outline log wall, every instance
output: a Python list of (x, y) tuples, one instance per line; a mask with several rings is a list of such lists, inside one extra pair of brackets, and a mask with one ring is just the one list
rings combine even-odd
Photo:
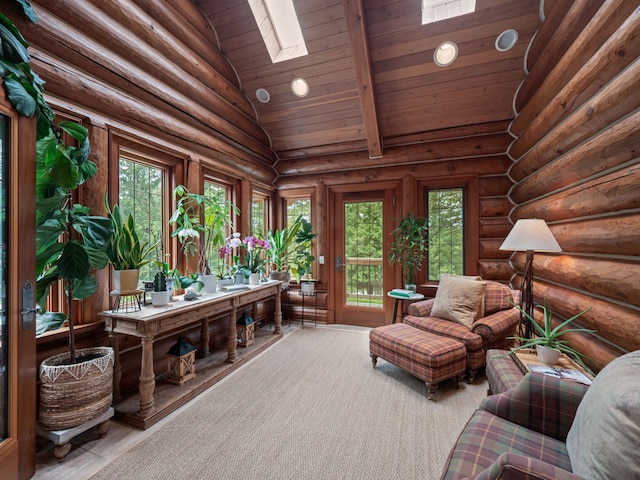
[[(632, 2), (615, 0), (606, 2), (576, 2), (571, 9), (550, 6), (540, 30), (543, 34), (534, 37), (527, 63), (530, 73), (513, 101), (519, 111), (509, 130), (515, 138), (507, 152), (514, 162), (508, 173), (515, 183), (509, 197), (515, 205), (509, 217), (513, 223), (519, 218), (544, 218), (564, 251), (558, 254), (536, 254), (534, 258), (534, 299), (539, 304), (546, 298), (559, 317), (567, 318), (591, 307), (577, 322), (598, 332), (594, 335), (574, 335), (570, 340), (577, 349), (591, 358), (591, 366), (598, 369), (620, 354), (640, 348), (640, 188), (640, 90), (637, 85), (640, 74), (640, 9)], [(517, 253), (511, 258), (515, 273), (513, 282), (519, 286), (524, 266), (524, 253)], [(554, 57), (551, 63), (545, 55), (560, 44), (566, 53)], [(571, 27), (577, 22), (581, 28)]]

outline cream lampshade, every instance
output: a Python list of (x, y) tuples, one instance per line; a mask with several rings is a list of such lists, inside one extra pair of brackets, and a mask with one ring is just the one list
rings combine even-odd
[[(531, 316), (533, 315), (533, 295), (532, 291), (533, 271), (533, 261), (534, 251), (545, 252), (561, 252), (562, 250), (546, 223), (543, 219), (519, 219), (514, 226), (499, 249), (501, 250), (518, 251), (526, 251), (526, 259), (522, 287), (521, 285), (522, 295), (520, 307)], [(533, 330), (532, 326), (521, 313), (521, 315), (518, 335), (528, 338), (532, 336)]]

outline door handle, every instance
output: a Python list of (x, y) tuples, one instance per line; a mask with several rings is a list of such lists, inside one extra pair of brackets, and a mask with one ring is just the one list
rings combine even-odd
[(337, 256), (336, 259), (336, 269), (338, 272), (342, 272), (342, 261), (341, 256)]

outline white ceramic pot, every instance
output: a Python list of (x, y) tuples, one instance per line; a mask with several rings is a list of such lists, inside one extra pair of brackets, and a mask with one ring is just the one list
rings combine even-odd
[(260, 280), (260, 274), (258, 273), (251, 273), (249, 276), (249, 284), (252, 285), (258, 285)]
[(315, 291), (315, 284), (312, 282), (303, 281), (300, 285), (302, 295), (313, 295)]
[(207, 294), (215, 293), (217, 289), (217, 277), (214, 273), (209, 275), (200, 275), (199, 278), (203, 283), (202, 293)]
[(163, 291), (157, 292), (153, 291), (155, 292), (151, 292), (151, 301), (154, 306), (164, 306), (168, 304), (172, 294), (168, 291)]
[(538, 359), (542, 362), (546, 364), (552, 365), (556, 365), (558, 364), (561, 353), (559, 350), (549, 348), (542, 345), (537, 345), (536, 348)]

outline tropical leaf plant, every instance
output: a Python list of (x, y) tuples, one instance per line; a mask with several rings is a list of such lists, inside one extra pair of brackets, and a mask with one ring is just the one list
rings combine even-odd
[[(60, 327), (64, 322), (68, 322), (70, 355), (72, 364), (76, 362), (76, 354), (73, 318), (73, 300), (82, 300), (96, 292), (98, 285), (93, 272), (107, 266), (106, 248), (113, 232), (109, 218), (91, 215), (88, 207), (73, 203), (74, 192), (77, 188), (95, 175), (97, 166), (89, 159), (90, 148), (87, 128), (73, 122), (54, 122), (55, 115), (43, 96), (44, 82), (30, 67), (28, 49), (28, 44), (16, 27), (4, 14), (0, 13), (0, 72), (7, 97), (19, 114), (30, 117), (35, 115), (37, 124), (36, 148), (36, 301), (42, 313), (36, 315), (36, 335)], [(68, 315), (60, 312), (45, 312), (50, 286), (61, 279), (67, 301)], [(36, 23), (36, 14), (27, 0), (14, 0), (29, 20)], [(65, 134), (73, 141), (65, 142)]]

